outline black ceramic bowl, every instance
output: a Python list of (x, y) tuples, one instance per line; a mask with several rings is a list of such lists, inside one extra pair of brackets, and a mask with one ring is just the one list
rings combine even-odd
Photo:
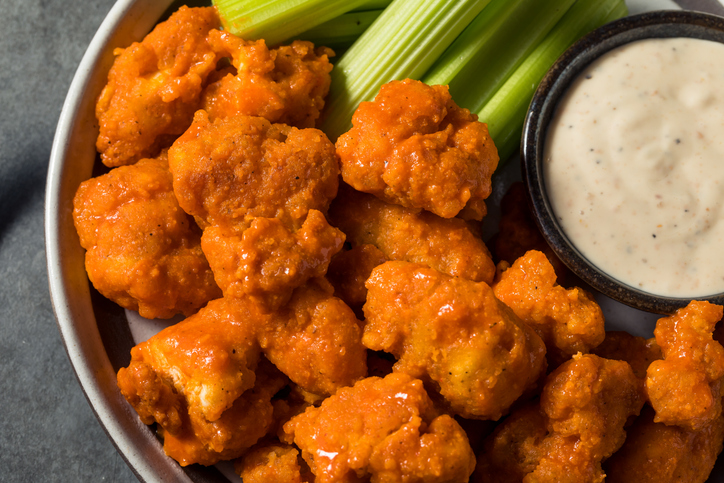
[[(568, 238), (557, 222), (547, 195), (542, 163), (548, 125), (556, 109), (558, 102), (574, 79), (594, 60), (611, 50), (633, 41), (652, 38), (691, 37), (724, 43), (724, 17), (689, 11), (656, 11), (620, 19), (595, 30), (577, 42), (558, 59), (541, 82), (532, 100), (526, 117), (521, 145), (521, 157), (523, 177), (527, 184), (532, 208), (537, 223), (548, 243), (563, 262), (576, 274), (595, 289), (620, 302), (645, 311), (668, 314), (687, 304), (693, 298), (680, 298), (659, 296), (644, 292), (621, 282), (610, 276), (588, 261)], [(695, 298), (720, 304), (724, 304), (724, 292)]]

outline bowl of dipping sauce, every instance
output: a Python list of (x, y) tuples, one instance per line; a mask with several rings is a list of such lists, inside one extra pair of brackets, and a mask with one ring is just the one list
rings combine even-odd
[(532, 101), (525, 122), (521, 150), (523, 177), (527, 184), (534, 215), (545, 238), (564, 263), (593, 288), (622, 303), (650, 312), (670, 313), (694, 299), (724, 304), (724, 18), (690, 11), (657, 11), (621, 19), (598, 29), (574, 44), (554, 65), (542, 81)]

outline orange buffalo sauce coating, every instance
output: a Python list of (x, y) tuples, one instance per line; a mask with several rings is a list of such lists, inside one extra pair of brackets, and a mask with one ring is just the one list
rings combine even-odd
[(549, 362), (554, 367), (567, 360), (575, 353), (580, 352), (586, 353), (603, 341), (605, 336), (604, 320), (602, 310), (589, 293), (579, 288), (566, 289), (556, 283), (556, 274), (552, 265), (542, 252), (532, 250), (516, 260), (508, 269), (503, 261), (500, 265), (501, 270), (493, 286), (495, 296), (511, 308), (523, 321), (534, 329), (546, 344)]
[(219, 57), (208, 42), (208, 33), (220, 25), (216, 11), (213, 7), (197, 8), (182, 7), (166, 21), (161, 23), (141, 42), (135, 43), (125, 49), (117, 49), (114, 53), (117, 57), (109, 73), (108, 82), (97, 101), (96, 114), (100, 127), (100, 132), (96, 145), (104, 164), (110, 167), (132, 164), (144, 157), (152, 157), (185, 131), (191, 123), (194, 113), (200, 106), (201, 92), (207, 77), (215, 70)]
[(235, 470), (245, 483), (313, 483), (314, 477), (306, 464), (302, 459), (298, 449), (291, 445), (272, 441), (261, 443), (254, 447), (241, 458), (235, 462)]
[(408, 79), (402, 81), (392, 81), (382, 86), (374, 101), (361, 103), (352, 119), (353, 128), (336, 141), (337, 152), (340, 157), (344, 181), (358, 190), (372, 194), (388, 202), (411, 208), (422, 208), (445, 218), (452, 218), (462, 211), (465, 218), (479, 220), (487, 213), (484, 201), (491, 193), (490, 178), (499, 160), (497, 150), (488, 134), (487, 125), (477, 121), (477, 117), (465, 109), (459, 108), (451, 98), (447, 86), (429, 86), (421, 82)]
[(398, 261), (385, 263), (374, 269), (367, 282), (368, 294), (364, 309), (366, 320), (363, 342), (369, 349), (389, 352), (398, 359), (393, 370), (434, 382), (453, 411), (465, 417), (496, 420), (506, 413), (511, 405), (536, 383), (545, 370), (545, 347), (539, 337), (496, 298), (488, 285), (450, 276), (421, 265)]
[(676, 314), (658, 320), (654, 334), (663, 354), (663, 360), (654, 361), (647, 370), (646, 387), (647, 395), (656, 413), (654, 421), (678, 426), (695, 431), (710, 423), (722, 414), (722, 377), (724, 377), (724, 348), (712, 336), (716, 324), (722, 317), (723, 310), (722, 306), (700, 301), (692, 301), (685, 308), (677, 310)]
[(315, 129), (299, 129), (280, 124), (272, 124), (260, 117), (237, 116), (210, 121), (205, 110), (195, 114), (193, 125), (169, 148), (169, 163), (173, 178), (174, 191), (182, 208), (189, 214), (202, 220), (205, 224), (218, 226), (229, 232), (247, 229), (254, 217), (278, 218), (289, 228), (299, 229), (311, 208), (324, 212), (337, 193), (339, 168), (333, 146), (324, 133)]
[(323, 214), (311, 209), (301, 228), (293, 233), (276, 218), (255, 218), (248, 229), (241, 235), (228, 235), (220, 228), (212, 226), (205, 230), (201, 239), (201, 246), (210, 264), (216, 280), (226, 296), (240, 298), (248, 295), (272, 311), (279, 308), (289, 300), (294, 289), (302, 285), (311, 278), (324, 277), (332, 256), (340, 250), (344, 241), (344, 234), (328, 224)]
[(492, 283), (495, 273), (495, 266), (485, 244), (467, 222), (458, 218), (445, 219), (426, 211), (419, 211), (387, 203), (371, 195), (359, 192), (343, 184), (337, 197), (331, 205), (329, 213), (330, 222), (342, 230), (353, 247), (365, 244), (371, 244), (378, 248), (388, 260), (400, 260), (425, 264), (443, 273), (472, 280)]
[(246, 41), (227, 32), (216, 30), (209, 33), (209, 40), (215, 51), (231, 59), (231, 68), (227, 69), (220, 79), (214, 81), (204, 91), (202, 105), (212, 119), (240, 115), (263, 117), (273, 123), (282, 123), (301, 128), (314, 127), (324, 105), (324, 98), (329, 91), (331, 64), (328, 59), (334, 55), (332, 50), (325, 47), (314, 48), (312, 43), (298, 40), (289, 45), (269, 49), (263, 40)]
[(286, 442), (293, 442), (301, 449), (303, 457), (315, 474), (317, 483), (364, 481), (371, 477), (372, 481), (413, 481), (462, 483), (467, 481), (474, 468), (475, 459), (463, 430), (450, 416), (438, 413), (423, 387), (422, 382), (404, 374), (390, 374), (384, 378), (370, 377), (358, 382), (352, 387), (342, 388), (334, 395), (324, 400), (319, 408), (311, 407), (285, 424), (284, 429)]
[(105, 296), (127, 309), (136, 310), (143, 316), (149, 318), (169, 318), (180, 313), (190, 316), (210, 300), (221, 295), (200, 245), (200, 231), (192, 219), (181, 210), (174, 195), (166, 157), (163, 155), (156, 159), (143, 159), (135, 165), (117, 168), (104, 175), (83, 182), (77, 190), (74, 200), (73, 220), (82, 246), (86, 249), (85, 264), (88, 275), (95, 288)]

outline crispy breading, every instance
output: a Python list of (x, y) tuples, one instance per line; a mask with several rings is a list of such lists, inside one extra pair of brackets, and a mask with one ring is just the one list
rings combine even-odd
[(600, 464), (623, 445), (626, 436), (624, 426), (630, 417), (638, 414), (644, 403), (642, 383), (636, 377), (627, 362), (604, 359), (594, 355), (577, 354), (549, 375), (538, 404), (532, 403), (520, 409), (504, 421), (485, 442), (485, 449), (479, 456), (473, 482), (510, 483), (516, 482), (533, 483), (545, 482), (558, 483), (602, 483), (605, 476)]
[(96, 145), (104, 164), (110, 167), (132, 164), (142, 158), (156, 156), (161, 149), (168, 146), (190, 126), (194, 113), (200, 106), (201, 92), (207, 78), (215, 69), (219, 58), (209, 43), (209, 32), (221, 25), (214, 7), (188, 8), (184, 6), (171, 15), (169, 19), (159, 24), (140, 42), (134, 43), (125, 49), (115, 49), (116, 59), (109, 73), (108, 82), (97, 101), (96, 116), (99, 122), (100, 130)]
[(272, 440), (259, 443), (253, 447), (242, 457), (235, 461), (234, 467), (236, 472), (242, 479), (246, 483), (312, 483), (315, 479), (308, 466), (302, 459), (298, 449), (291, 445)]
[(445, 218), (452, 218), (465, 209), (466, 216), (480, 221), (486, 212), (484, 200), (491, 194), (491, 178), (499, 159), (497, 151), (488, 133), (487, 126), (466, 109), (459, 108), (451, 98), (447, 86), (429, 86), (419, 81), (407, 79), (403, 81), (392, 81), (382, 86), (374, 101), (361, 103), (352, 117), (353, 128), (336, 141), (337, 152), (340, 157), (344, 181), (358, 190), (372, 194), (388, 202), (412, 208), (422, 208)]
[(533, 328), (546, 344), (549, 362), (554, 368), (569, 359), (572, 355), (578, 352), (586, 353), (603, 341), (605, 336), (604, 319), (601, 309), (589, 293), (579, 288), (566, 289), (556, 283), (556, 275), (553, 267), (542, 252), (531, 250), (521, 257), (510, 267), (499, 272), (493, 285), (495, 296), (512, 309), (520, 319)]
[(331, 260), (326, 276), (335, 289), (334, 294), (356, 311), (361, 310), (366, 300), (367, 292), (365, 283), (374, 268), (387, 260), (382, 252), (373, 245), (369, 244), (362, 244), (349, 250), (338, 253)]
[(127, 309), (136, 310), (145, 318), (170, 318), (177, 314), (191, 315), (210, 300), (221, 295), (200, 245), (200, 231), (193, 221), (179, 206), (172, 189), (172, 181), (165, 154), (156, 159), (144, 159), (132, 166), (119, 167), (106, 174), (83, 182), (77, 190), (74, 200), (73, 219), (82, 245), (86, 250), (85, 262), (87, 273), (95, 288), (105, 296)]
[(367, 282), (368, 295), (364, 310), (366, 318), (363, 342), (371, 350), (384, 350), (399, 358), (393, 370), (433, 381), (454, 412), (464, 417), (498, 420), (515, 401), (535, 384), (545, 370), (545, 347), (534, 331), (525, 325), (503, 304), (494, 297), (492, 289), (482, 281), (478, 283), (444, 274), (422, 265), (396, 261), (377, 266)]
[(642, 337), (634, 336), (624, 331), (607, 331), (604, 341), (590, 352), (606, 359), (620, 360), (628, 362), (637, 378), (642, 379), (646, 379), (646, 372), (649, 366), (653, 361), (661, 359), (663, 357), (660, 349), (654, 338), (646, 339)]
[(293, 232), (284, 226), (280, 220), (273, 218), (255, 218), (241, 235), (226, 235), (223, 229), (213, 226), (206, 228), (201, 239), (201, 246), (209, 262), (215, 278), (225, 296), (241, 298), (248, 295), (269, 310), (276, 310), (289, 300), (294, 289), (302, 285), (311, 278), (324, 276), (332, 256), (340, 250), (344, 241), (344, 234), (328, 224), (323, 214), (316, 210), (311, 210), (299, 231)]
[(299, 129), (280, 124), (271, 124), (263, 118), (239, 116), (210, 121), (204, 110), (196, 112), (193, 125), (169, 148), (169, 165), (174, 178), (173, 186), (180, 205), (187, 213), (199, 218), (209, 225), (216, 225), (228, 232), (242, 232), (255, 217), (278, 218), (286, 227), (299, 229), (311, 208), (325, 213), (330, 202), (337, 194), (339, 168), (333, 145), (321, 131), (314, 129)]
[(705, 301), (692, 301), (684, 308), (677, 310), (675, 314), (658, 320), (654, 332), (655, 338), (664, 356), (663, 360), (654, 361), (647, 370), (646, 389), (649, 400), (657, 413), (653, 421), (678, 426), (695, 431), (699, 430), (720, 416), (722, 412), (722, 377), (724, 377), (724, 348), (712, 336), (716, 323), (722, 318), (723, 308)]
[(331, 65), (328, 59), (334, 55), (332, 50), (325, 47), (315, 48), (311, 42), (297, 40), (288, 45), (269, 49), (263, 40), (247, 41), (226, 32), (217, 30), (209, 33), (209, 41), (215, 51), (220, 55), (231, 58), (232, 69), (209, 85), (203, 93), (202, 108), (207, 111), (211, 119), (240, 115), (263, 117), (273, 123), (282, 123), (301, 128), (314, 127), (324, 105), (324, 100), (329, 90)]
[(339, 195), (332, 203), (329, 213), (330, 222), (342, 230), (353, 247), (368, 244), (376, 246), (388, 260), (401, 260), (425, 264), (444, 273), (472, 280), (492, 283), (495, 272), (495, 266), (485, 245), (465, 221), (457, 218), (445, 219), (426, 211), (419, 211), (387, 203), (371, 195), (359, 192), (342, 183)]
[(343, 388), (323, 402), (319, 408), (310, 407), (302, 414), (295, 417), (284, 426), (287, 442), (296, 444), (315, 475), (317, 483), (346, 482), (359, 482), (371, 477), (371, 481), (386, 482), (467, 482), (475, 464), (475, 459), (464, 432), (452, 417), (438, 412), (424, 390), (422, 382), (404, 374), (390, 374), (384, 378), (370, 377), (356, 383), (353, 387)]
[(332, 287), (322, 279), (316, 282), (312, 281), (296, 290), (286, 306), (265, 318), (257, 321), (259, 342), (266, 357), (294, 382), (307, 391), (317, 394), (328, 395), (333, 394), (341, 387), (348, 386), (367, 375), (366, 350), (361, 341), (362, 330), (352, 310), (338, 298), (332, 296)]

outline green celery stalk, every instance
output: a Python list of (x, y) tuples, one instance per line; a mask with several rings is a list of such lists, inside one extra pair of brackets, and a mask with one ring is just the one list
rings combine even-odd
[(525, 60), (483, 108), (477, 112), (480, 120), (487, 123), (491, 138), (495, 142), (502, 164), (519, 148), (522, 127), (529, 104), (538, 85), (548, 70), (566, 49), (582, 36), (608, 22), (627, 15), (628, 11), (623, 0), (578, 0), (563, 17), (554, 28)]
[(267, 45), (274, 45), (291, 38), (311, 28), (364, 5), (370, 0), (213, 0), (213, 4), (217, 7), (223, 25), (226, 30), (245, 39), (265, 39)]
[(332, 73), (332, 81), (322, 128), (333, 141), (350, 128), (352, 115), (361, 102), (373, 100), (382, 85), (390, 81), (408, 78), (419, 79), (463, 30), (491, 0), (394, 0), (338, 61)]
[(311, 41), (316, 45), (323, 45), (335, 49), (348, 48), (374, 21), (382, 13), (382, 9), (374, 10), (349, 12), (302, 33), (297, 38)]
[(576, 0), (493, 0), (471, 23), (422, 79), (427, 84), (449, 85), (450, 93), (457, 104), (474, 112), (481, 109), (506, 80), (551, 30)]
[(392, 0), (366, 0), (363, 5), (353, 10), (354, 11), (379, 10), (386, 8), (390, 4)]

